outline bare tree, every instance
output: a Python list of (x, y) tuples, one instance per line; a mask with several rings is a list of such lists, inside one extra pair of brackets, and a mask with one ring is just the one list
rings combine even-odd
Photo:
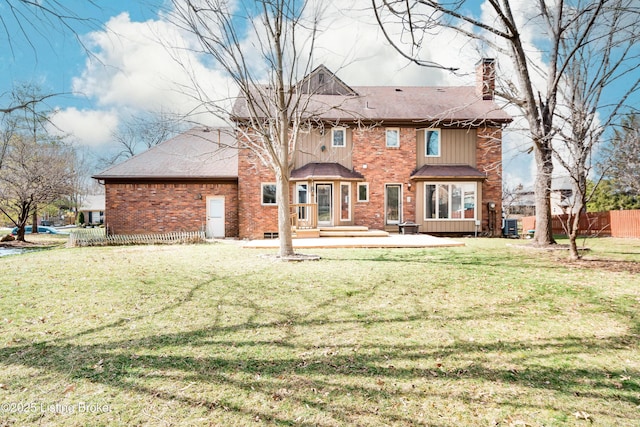
[[(569, 30), (568, 36), (561, 40), (559, 48), (561, 56), (573, 52), (571, 60), (567, 61), (566, 72), (561, 75), (556, 113), (557, 143), (554, 148), (554, 157), (567, 172), (573, 186), (573, 196), (566, 212), (564, 225), (570, 242), (570, 258), (579, 259), (576, 241), (578, 237), (580, 218), (597, 186), (598, 178), (593, 187), (588, 190), (589, 175), (593, 172), (593, 155), (597, 147), (602, 144), (605, 132), (620, 120), (620, 114), (626, 111), (627, 99), (640, 89), (640, 78), (637, 73), (640, 68), (640, 52), (635, 46), (640, 39), (640, 25), (636, 19), (631, 19), (625, 7), (626, 1), (610, 1), (610, 6), (616, 3), (617, 7), (608, 7), (603, 14), (613, 31), (595, 27), (588, 40), (577, 45), (579, 38), (575, 35), (581, 27), (581, 16), (576, 17), (576, 25)], [(615, 84), (618, 91), (616, 99), (612, 101), (607, 99), (605, 89)]]
[(621, 119), (620, 124), (614, 134), (610, 145), (606, 151), (606, 156), (603, 168), (607, 176), (611, 178), (615, 191), (625, 194), (629, 194), (640, 195), (640, 115), (633, 113)]
[(174, 136), (184, 129), (182, 118), (178, 115), (162, 111), (160, 112), (150, 112), (145, 114), (132, 116), (120, 123), (117, 129), (112, 133), (113, 141), (117, 147), (115, 151), (101, 157), (98, 162), (106, 166), (112, 165), (122, 160), (129, 158)]
[[(479, 41), (484, 48), (491, 49), (502, 58), (511, 61), (517, 78), (517, 86), (507, 80), (496, 94), (519, 108), (528, 123), (537, 170), (535, 186), (536, 222), (535, 245), (546, 245), (555, 243), (552, 232), (550, 195), (553, 166), (553, 141), (557, 131), (555, 124), (560, 86), (579, 50), (598, 39), (597, 34), (616, 30), (609, 27), (608, 17), (611, 9), (620, 9), (631, 14), (638, 14), (638, 4), (633, 0), (561, 1), (549, 2), (542, 0), (529, 4), (529, 15), (522, 17), (517, 15), (510, 0), (490, 0), (486, 2), (487, 10), (492, 16), (487, 21), (473, 15), (475, 1), (463, 0), (442, 3), (436, 0), (417, 0), (409, 3), (404, 0), (372, 0), (378, 21), (391, 44), (407, 58), (421, 65), (434, 66), (431, 62), (420, 61), (419, 50), (431, 32), (444, 28), (451, 29), (468, 38)], [(545, 45), (536, 49), (527, 38), (526, 33), (542, 33)], [(562, 50), (562, 41), (572, 37), (572, 49)], [(403, 31), (399, 36), (388, 30), (399, 24)], [(536, 84), (539, 79), (544, 83)]]
[[(215, 116), (235, 127), (239, 135), (240, 149), (250, 150), (262, 165), (274, 173), (277, 185), (278, 225), (280, 241), (280, 257), (294, 256), (290, 218), (290, 178), (299, 134), (313, 125), (315, 112), (309, 108), (312, 93), (303, 90), (296, 84), (312, 70), (312, 54), (318, 28), (319, 12), (310, 9), (310, 2), (293, 0), (261, 0), (236, 4), (226, 0), (174, 0), (174, 20), (177, 25), (197, 38), (201, 48), (200, 54), (207, 56), (230, 77), (240, 93), (234, 110), (233, 103), (210, 99), (203, 88), (194, 81), (196, 94)], [(245, 34), (252, 42), (244, 44)], [(234, 112), (242, 111), (241, 116), (232, 116)]]
[[(36, 49), (32, 39), (37, 36), (48, 39), (46, 31), (53, 30), (73, 33), (82, 46), (82, 42), (76, 33), (76, 26), (81, 23), (92, 25), (96, 24), (94, 20), (78, 15), (74, 7), (70, 6), (67, 2), (59, 0), (51, 0), (44, 2), (37, 0), (2, 0), (3, 7), (0, 16), (0, 36), (6, 39), (8, 48), (14, 51), (14, 46), (18, 40), (26, 41), (35, 53)], [(92, 0), (87, 0), (86, 3), (97, 7), (96, 3)]]
[(31, 139), (17, 133), (12, 139), (7, 151), (4, 166), (0, 173), (0, 210), (18, 229), (17, 240), (24, 241), (25, 226), (30, 215), (36, 205), (50, 203), (71, 191), (72, 171), (69, 162), (69, 148), (62, 145), (46, 144), (39, 144)]

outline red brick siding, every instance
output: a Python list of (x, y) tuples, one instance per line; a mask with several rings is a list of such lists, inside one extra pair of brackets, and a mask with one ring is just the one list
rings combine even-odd
[(263, 165), (257, 156), (249, 149), (241, 149), (239, 153), (238, 168), (239, 177), (238, 180), (238, 196), (242, 203), (239, 215), (240, 238), (257, 239), (263, 238), (265, 232), (278, 232), (277, 206), (263, 206), (261, 198), (261, 183), (271, 182), (275, 183), (275, 175), (270, 169)]
[(493, 224), (493, 235), (500, 235), (501, 231), (502, 209), (501, 201), (502, 199), (502, 128), (479, 128), (477, 131), (477, 143), (476, 148), (477, 152), (477, 169), (482, 172), (487, 174), (487, 178), (482, 185), (482, 199), (481, 203), (482, 215), (482, 231), (487, 233), (490, 229), (489, 224), (489, 211), (487, 205), (488, 202), (495, 202), (496, 207)]
[[(353, 143), (353, 169), (364, 176), (369, 188), (369, 202), (357, 202), (357, 187), (353, 187), (353, 223), (375, 229), (385, 229), (385, 184), (402, 184), (402, 221), (416, 221), (416, 183), (412, 183), (412, 188), (408, 189), (409, 177), (416, 167), (417, 147), (415, 128), (400, 128), (400, 148), (386, 148), (386, 127), (354, 129), (352, 133)], [(261, 206), (261, 182), (275, 182), (274, 174), (249, 150), (243, 148), (239, 154), (238, 198), (243, 202), (239, 211), (239, 237), (244, 238), (262, 238), (265, 232), (277, 232), (277, 206)], [(478, 169), (489, 176), (482, 184), (483, 199), (479, 202), (483, 220), (482, 231), (489, 231), (487, 201), (496, 202), (496, 215), (493, 229), (496, 235), (500, 232), (502, 181), (502, 130), (498, 128), (479, 128), (477, 132), (476, 155)]]
[(107, 181), (105, 187), (106, 197), (105, 222), (110, 234), (147, 234), (204, 230), (206, 226), (206, 196), (225, 196), (225, 235), (229, 237), (238, 237), (238, 185), (234, 182), (154, 182), (120, 183)]
[[(409, 178), (416, 165), (416, 128), (400, 128), (400, 148), (386, 148), (386, 127), (378, 127), (371, 129), (357, 129), (353, 131), (353, 169), (362, 174), (369, 185), (369, 202), (354, 202), (354, 224), (363, 225), (373, 229), (385, 229), (385, 184), (402, 184), (402, 221), (415, 221), (415, 184), (410, 191), (408, 187)], [(407, 197), (411, 197), (411, 202), (407, 201)]]

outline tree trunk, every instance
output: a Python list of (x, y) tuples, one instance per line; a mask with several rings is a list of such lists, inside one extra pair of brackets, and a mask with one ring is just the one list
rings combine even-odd
[(18, 215), (18, 220), (16, 225), (18, 229), (17, 232), (16, 240), (24, 242), (25, 240), (25, 227), (27, 222), (31, 204), (28, 202), (22, 202), (20, 206), (20, 211)]
[(278, 205), (278, 221), (280, 249), (280, 257), (283, 258), (289, 257), (294, 255), (292, 240), (292, 233), (290, 215), (290, 206), (289, 195), (290, 191), (289, 186), (289, 176), (285, 174), (276, 174), (277, 184), (277, 193), (280, 198)]
[(34, 205), (34, 207), (32, 217), (32, 234), (37, 234), (38, 232), (38, 221), (37, 210), (37, 206)]
[(577, 247), (577, 239), (580, 217), (580, 213), (574, 214), (569, 214), (570, 218), (570, 227), (568, 235), (569, 239), (570, 247), (570, 260), (578, 260), (580, 257)]
[(537, 168), (537, 172), (535, 180), (535, 197), (536, 217), (534, 243), (537, 246), (547, 246), (556, 243), (553, 236), (551, 212), (551, 199), (550, 201), (553, 168), (552, 157), (552, 150), (549, 148), (539, 148), (534, 150)]
[(577, 244), (577, 240), (580, 223), (580, 218), (583, 213), (586, 202), (586, 175), (581, 173), (578, 181), (580, 182), (575, 190), (574, 199), (573, 210), (569, 215), (569, 231), (568, 235), (570, 244), (570, 259), (575, 260), (582, 258), (578, 251)]

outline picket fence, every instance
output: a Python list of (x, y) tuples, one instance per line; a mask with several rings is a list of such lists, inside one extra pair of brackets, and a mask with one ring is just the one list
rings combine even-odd
[(101, 228), (95, 229), (84, 229), (71, 232), (68, 243), (69, 247), (95, 246), (136, 245), (168, 244), (191, 243), (200, 243), (205, 241), (205, 232), (180, 232), (157, 234), (117, 235), (107, 235), (105, 229)]
[[(618, 210), (612, 211), (589, 213), (582, 214), (580, 218), (578, 234), (582, 236), (602, 236), (632, 238), (640, 238), (640, 210)], [(563, 224), (566, 224), (567, 215), (552, 216), (552, 225), (553, 233), (557, 235), (565, 235), (567, 234)], [(522, 229), (524, 234), (531, 230), (535, 230), (535, 216), (522, 217)]]

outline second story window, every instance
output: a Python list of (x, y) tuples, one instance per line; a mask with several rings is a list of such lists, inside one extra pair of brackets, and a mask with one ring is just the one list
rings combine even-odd
[(399, 136), (399, 128), (387, 128), (386, 131), (386, 147), (393, 148), (398, 148), (400, 143)]
[(346, 129), (344, 128), (333, 128), (332, 131), (332, 147), (345, 147), (346, 145)]
[(430, 157), (440, 157), (441, 153), (440, 135), (440, 131), (437, 129), (425, 129), (425, 156)]

